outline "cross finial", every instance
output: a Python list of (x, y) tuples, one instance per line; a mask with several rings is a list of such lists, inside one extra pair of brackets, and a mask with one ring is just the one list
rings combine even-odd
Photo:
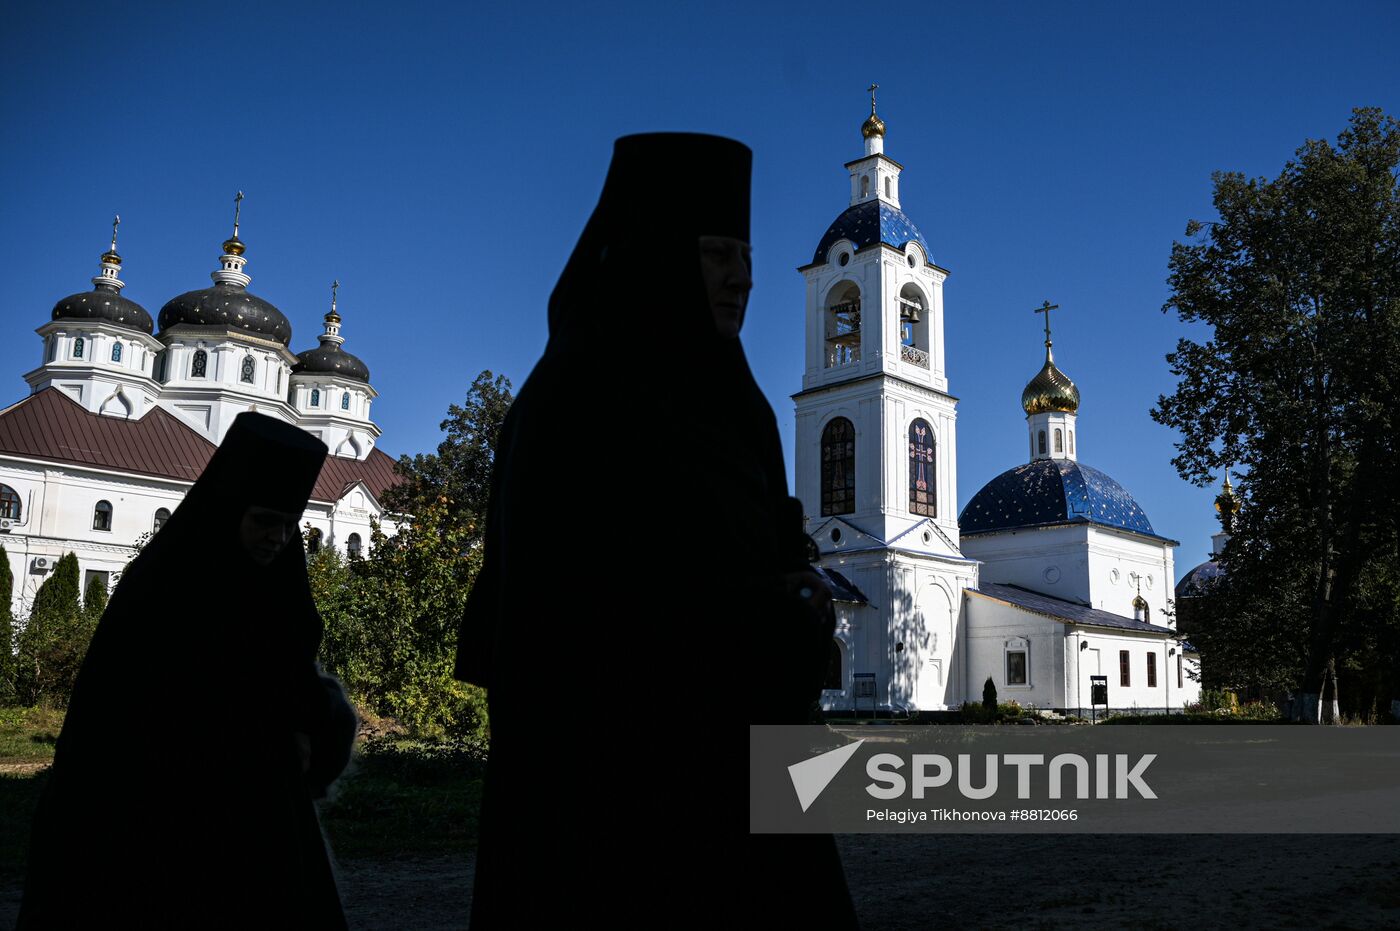
[(1050, 310), (1059, 309), (1059, 305), (1053, 305), (1046, 299), (1041, 307), (1035, 308), (1033, 312), (1045, 314), (1045, 344), (1048, 356), (1052, 344), (1050, 322)]
[(118, 229), (120, 222), (120, 215), (114, 215), (112, 230), (111, 251), (115, 253), (117, 246), (117, 239)]
[(235, 215), (233, 231), (233, 238), (238, 238), (239, 223), (241, 211), (241, 202), (244, 198), (244, 194), (241, 190), (236, 193), (235, 202)]
[(879, 86), (878, 84), (873, 83), (867, 88), (867, 92), (871, 95), (871, 112), (873, 116), (876, 111), (876, 95), (875, 93)]
[(339, 283), (338, 279), (335, 279), (331, 287), (332, 293), (332, 304), (331, 309), (332, 313), (336, 313), (337, 294)]

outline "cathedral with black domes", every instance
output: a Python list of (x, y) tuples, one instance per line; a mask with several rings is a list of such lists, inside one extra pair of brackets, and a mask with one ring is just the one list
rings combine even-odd
[(822, 704), (828, 710), (912, 714), (945, 712), (982, 699), (984, 682), (991, 679), (1001, 700), (1051, 711), (1090, 715), (1094, 685), (1107, 683), (1107, 710), (1178, 710), (1199, 697), (1199, 656), (1175, 633), (1172, 592), (1174, 542), (1157, 534), (1144, 510), (1116, 480), (1079, 460), (1079, 390), (1054, 360), (1049, 302), (1045, 302), (1045, 363), (1021, 393), (1027, 428), (1027, 460), (986, 482), (957, 514), (956, 399), (950, 392), (946, 361), (958, 352), (944, 343), (944, 284), (950, 273), (935, 262), (928, 242), (900, 205), (901, 165), (884, 153), (885, 124), (877, 113), (872, 87), (871, 113), (861, 128), (866, 152), (844, 165), (850, 176), (850, 201), (822, 236), (810, 263), (798, 268), (806, 283), (805, 371), (797, 403), (796, 488), (837, 598), (838, 622)]
[(240, 192), (231, 236), (224, 240), (210, 287), (184, 292), (166, 302), (156, 318), (125, 294), (115, 220), (110, 247), (101, 255), (93, 289), (60, 299), (37, 332), (43, 344), (39, 366), (24, 375), (30, 393), (0, 411), (0, 535), (16, 581), (14, 610), (20, 615), (61, 554), (76, 552), (87, 583), (94, 575), (110, 584), (133, 554), (133, 546), (145, 535), (157, 532), (197, 477), (237, 415), (252, 410), (297, 425), (326, 443), (330, 452), (304, 515), (312, 546), (332, 546), (351, 555), (368, 550), (371, 519), (384, 519), (379, 497), (396, 481), (392, 459), (376, 446), (382, 431), (369, 414), (376, 395), (366, 363), (344, 348), (336, 282), (316, 346), (294, 354), (290, 321), (273, 303), (249, 291), (247, 247), (239, 236)]

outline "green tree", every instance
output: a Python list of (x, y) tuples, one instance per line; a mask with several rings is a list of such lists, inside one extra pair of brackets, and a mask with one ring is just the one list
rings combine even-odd
[(1207, 340), (1184, 338), (1167, 358), (1179, 382), (1173, 394), (1159, 398), (1152, 417), (1182, 433), (1174, 463), (1182, 477), (1204, 486), (1223, 468), (1240, 477), (1245, 502), (1222, 560), (1228, 574), (1211, 599), (1208, 621), (1183, 619), (1184, 630), (1225, 683), (1287, 686), (1299, 694), (1308, 719), (1318, 721), (1338, 700), (1338, 676), (1350, 676), (1342, 697), (1382, 699), (1400, 692), (1396, 669), (1400, 496), (1393, 479), (1398, 464), (1396, 399), (1400, 386), (1400, 124), (1377, 109), (1357, 109), (1336, 143), (1308, 140), (1273, 180), (1220, 172), (1213, 175), (1216, 223), (1188, 222), (1187, 241), (1172, 245), (1168, 303), (1183, 322), (1208, 326)]
[(7, 552), (0, 543), (0, 704), (6, 704), (13, 701), (15, 696), (15, 636), (12, 606), (13, 592), (13, 576)]
[(480, 547), (474, 542), (475, 525), (454, 522), (445, 500), (424, 505), (394, 536), (386, 536), (377, 523), (372, 526), (369, 556), (348, 564), (337, 554), (324, 551), (313, 556), (310, 569), (313, 593), (326, 627), (321, 656), (326, 669), (341, 678), (353, 698), (380, 714), (391, 716), (421, 736), (466, 736), (483, 733), (487, 721), (483, 691), (453, 679), (458, 624), (480, 562)]
[(390, 512), (414, 514), (445, 500), (449, 519), (458, 523), (483, 524), (485, 515), (495, 448), (501, 426), (513, 397), (509, 379), (486, 370), (479, 374), (468, 391), (464, 403), (449, 405), (448, 416), (439, 425), (446, 435), (435, 453), (402, 456), (395, 467), (403, 481), (385, 494), (383, 503)]
[(91, 637), (91, 626), (86, 622), (79, 597), (79, 564), (75, 554), (69, 552), (59, 559), (52, 574), (37, 591), (26, 623), (18, 638), (17, 679), (18, 699), (25, 704), (66, 704)]
[(99, 575), (94, 574), (87, 585), (83, 595), (82, 612), (84, 620), (88, 627), (94, 630), (106, 607), (108, 600), (108, 591), (106, 582)]

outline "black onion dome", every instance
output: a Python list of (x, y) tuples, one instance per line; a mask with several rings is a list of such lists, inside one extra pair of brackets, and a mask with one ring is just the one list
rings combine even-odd
[(202, 326), (229, 326), (276, 340), (286, 346), (291, 340), (291, 325), (285, 316), (273, 305), (237, 285), (219, 283), (209, 288), (184, 293), (168, 301), (159, 314), (159, 327), (163, 330), (179, 324)]
[(319, 346), (302, 352), (297, 355), (298, 361), (292, 368), (292, 374), (310, 373), (336, 375), (369, 383), (370, 374), (366, 364), (356, 356), (343, 350), (332, 343), (323, 343)]
[(99, 284), (94, 290), (71, 295), (57, 302), (52, 311), (52, 320), (103, 320), (148, 334), (153, 332), (154, 326), (150, 314), (137, 303), (121, 295), (116, 289)]
[(1214, 560), (1210, 560), (1195, 567), (1182, 578), (1175, 588), (1175, 594), (1177, 598), (1196, 597), (1209, 594), (1211, 590), (1225, 574), (1223, 568)]

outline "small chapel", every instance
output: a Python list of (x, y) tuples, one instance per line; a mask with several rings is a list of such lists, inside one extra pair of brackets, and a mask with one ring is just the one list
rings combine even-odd
[(1174, 541), (1157, 534), (1143, 509), (1117, 481), (1078, 458), (1086, 440), (1077, 426), (1080, 392), (1053, 359), (1049, 302), (1045, 302), (1045, 362), (1021, 393), (1027, 428), (1027, 460), (990, 479), (957, 513), (956, 398), (950, 393), (944, 332), (944, 285), (950, 272), (935, 262), (928, 242), (901, 207), (901, 164), (884, 153), (886, 125), (878, 115), (872, 86), (871, 112), (861, 128), (865, 154), (847, 163), (850, 201), (821, 237), (809, 263), (798, 267), (806, 283), (805, 367), (796, 405), (795, 487), (836, 595), (838, 623), (822, 705), (825, 711), (932, 716), (982, 699), (984, 682), (992, 680), (1000, 700), (1085, 717), (1106, 711), (1162, 712), (1199, 699), (1199, 655), (1176, 635), (1172, 603)]
[(0, 411), (0, 536), (15, 580), (12, 608), (20, 617), (63, 553), (74, 552), (80, 561), (84, 590), (94, 577), (110, 587), (147, 536), (158, 532), (195, 481), (238, 414), (252, 410), (297, 425), (328, 445), (330, 452), (303, 516), (310, 549), (329, 546), (353, 557), (369, 550), (372, 520), (381, 520), (387, 533), (396, 526), (378, 500), (396, 480), (392, 458), (376, 446), (382, 431), (369, 414), (376, 395), (365, 361), (344, 349), (336, 281), (316, 346), (294, 354), (290, 321), (273, 303), (249, 291), (247, 247), (238, 235), (242, 193), (235, 200), (233, 233), (224, 243), (209, 287), (182, 293), (166, 302), (156, 318), (126, 294), (117, 242), (120, 217), (114, 221), (110, 247), (101, 256), (92, 289), (61, 298), (36, 331), (43, 347), (38, 366), (24, 375), (30, 392)]

